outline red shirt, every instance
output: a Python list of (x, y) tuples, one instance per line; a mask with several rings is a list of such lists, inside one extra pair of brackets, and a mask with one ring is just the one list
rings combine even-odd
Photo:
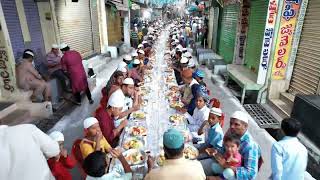
[(99, 122), (100, 127), (103, 135), (105, 137), (109, 144), (113, 144), (115, 142), (113, 142), (115, 138), (113, 131), (115, 129), (114, 120), (109, 114), (106, 110), (105, 108), (100, 106), (96, 111), (95, 116)]
[(55, 158), (51, 158), (47, 160), (50, 169), (53, 175), (56, 179), (57, 180), (72, 180), (72, 177), (68, 169), (72, 169), (75, 165), (76, 163), (73, 159), (68, 156), (66, 158), (62, 156), (61, 156), (58, 162)]
[(240, 153), (238, 151), (237, 153), (233, 155), (233, 159), (235, 159), (239, 162), (228, 162), (228, 158), (229, 159), (231, 155), (230, 155), (227, 153), (225, 153), (224, 157), (227, 162), (228, 165), (234, 167), (241, 167), (242, 163), (242, 157)]

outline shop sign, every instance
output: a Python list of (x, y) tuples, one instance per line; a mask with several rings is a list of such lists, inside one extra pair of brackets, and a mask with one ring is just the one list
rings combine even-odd
[(292, 42), (297, 21), (299, 9), (300, 9), (301, 1), (303, 0), (285, 0), (283, 8), (281, 20), (280, 22), (280, 26), (276, 43), (276, 46), (274, 60), (272, 70), (272, 79), (278, 80), (282, 80), (285, 79), (285, 76), (287, 68), (289, 58), (292, 46)]
[(241, 13), (239, 21), (239, 34), (237, 43), (237, 47), (235, 49), (235, 63), (238, 64), (243, 64), (244, 54), (246, 44), (248, 27), (249, 23), (249, 19), (250, 3), (249, 4), (248, 0), (245, 0), (244, 2), (243, 0), (243, 4), (241, 8)]
[(264, 32), (264, 36), (263, 40), (261, 53), (260, 58), (259, 69), (257, 81), (257, 84), (264, 84), (267, 74), (270, 57), (270, 53), (272, 45), (274, 35), (274, 31), (276, 20), (278, 8), (278, 0), (270, 0), (269, 3), (268, 7), (268, 11), (265, 28)]

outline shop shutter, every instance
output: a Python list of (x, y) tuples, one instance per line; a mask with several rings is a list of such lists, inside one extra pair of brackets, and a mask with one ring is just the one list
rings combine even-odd
[(101, 48), (100, 45), (100, 37), (99, 28), (99, 24), (98, 19), (99, 21), (98, 15), (98, 11), (97, 0), (91, 0), (91, 6), (90, 4), (92, 25), (93, 40), (93, 44), (94, 52), (96, 53), (100, 53)]
[(69, 45), (71, 49), (77, 50), (84, 57), (92, 55), (93, 51), (93, 40), (92, 27), (90, 11), (90, 0), (81, 0), (77, 2), (71, 2), (71, 0), (55, 0), (55, 7), (58, 24), (60, 35), (61, 42), (65, 42)]
[(249, 25), (247, 38), (245, 54), (245, 65), (249, 68), (257, 72), (259, 68), (260, 58), (264, 33), (266, 19), (268, 8), (268, 1), (254, 0), (255, 1), (251, 1), (251, 5), (249, 19)]
[(289, 88), (289, 92), (293, 94), (319, 94), (320, 65), (320, 51), (319, 47), (320, 37), (320, 1), (314, 0), (309, 0), (309, 1), (301, 35), (294, 67), (292, 76)]
[(239, 4), (233, 4), (227, 6), (223, 8), (221, 23), (220, 28), (220, 34), (219, 41), (218, 54), (222, 56), (224, 59), (226, 63), (232, 63), (233, 61), (235, 42), (235, 40), (237, 27), (239, 15)]

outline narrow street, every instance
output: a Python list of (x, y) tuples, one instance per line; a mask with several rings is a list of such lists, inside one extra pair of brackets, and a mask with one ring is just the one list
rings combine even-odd
[(48, 0), (44, 1), (22, 0), (0, 0), (0, 142), (3, 146), (0, 155), (0, 180), (108, 180), (173, 180), (177, 179), (194, 180), (320, 180), (320, 123), (316, 120), (320, 115), (320, 77), (319, 48), (320, 1), (312, 0), (161, 0)]

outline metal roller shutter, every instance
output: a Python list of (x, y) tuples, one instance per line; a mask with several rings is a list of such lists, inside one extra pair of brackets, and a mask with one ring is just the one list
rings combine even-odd
[(235, 42), (235, 40), (237, 27), (239, 15), (239, 11), (240, 7), (239, 4), (233, 4), (227, 6), (223, 8), (222, 18), (220, 28), (220, 37), (218, 51), (219, 55), (221, 55), (227, 63), (232, 63), (233, 61)]
[(313, 0), (309, 0), (307, 11), (305, 17), (302, 31), (299, 45), (292, 76), (289, 88), (289, 92), (293, 94), (319, 94), (320, 65), (320, 59), (319, 61), (320, 53), (319, 45), (320, 39), (320, 5), (320, 1)]
[(268, 1), (254, 0), (255, 1), (251, 1), (251, 5), (249, 19), (249, 23), (247, 39), (246, 45), (245, 56), (245, 64), (249, 69), (253, 69), (255, 73), (256, 72), (258, 71), (262, 46), (265, 24), (268, 8)]
[(60, 33), (60, 37), (61, 41), (66, 43), (73, 49), (77, 50), (84, 57), (90, 56), (93, 52), (93, 42), (92, 25), (91, 20), (89, 0), (83, 0), (76, 2), (71, 2), (71, 0), (55, 0), (55, 7), (58, 24), (58, 26)]
[(98, 11), (97, 0), (91, 0), (91, 6), (90, 4), (91, 10), (91, 14), (92, 26), (93, 40), (93, 44), (94, 52), (99, 53), (100, 53), (101, 48), (100, 45), (100, 37), (99, 28), (98, 15)]

